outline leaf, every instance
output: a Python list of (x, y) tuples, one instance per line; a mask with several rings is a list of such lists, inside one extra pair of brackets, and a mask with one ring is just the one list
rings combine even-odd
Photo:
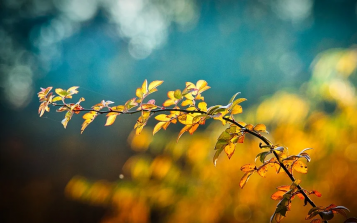
[(286, 192), (290, 190), (290, 185), (283, 185), (285, 186), (280, 186), (275, 189), (279, 190), (284, 191)]
[(136, 96), (141, 99), (142, 97), (143, 99), (144, 92), (143, 94), (142, 88), (137, 88), (136, 91)]
[[(150, 110), (158, 108), (158, 106), (154, 104), (148, 103), (147, 104), (143, 104), (141, 105), (141, 109), (146, 110)], [(140, 110), (140, 108), (137, 109)]]
[(253, 131), (254, 126), (251, 124), (247, 124), (244, 128), (249, 129), (247, 130)]
[(240, 170), (246, 172), (250, 171), (255, 170), (256, 166), (253, 164), (245, 164), (247, 165), (243, 165)]
[(202, 111), (206, 112), (207, 110), (207, 103), (205, 102), (201, 102), (198, 104), (198, 108), (201, 112)]
[(260, 176), (265, 177), (268, 170), (268, 166), (266, 165), (262, 165), (262, 166), (258, 168), (257, 172)]
[(61, 98), (63, 97), (57, 96), (53, 98), (52, 101), (53, 102), (59, 101), (63, 99)]
[(242, 113), (243, 111), (242, 107), (239, 105), (235, 105), (232, 110), (231, 113), (233, 115)]
[(192, 106), (193, 105), (193, 101), (191, 100), (186, 100), (182, 102), (181, 105), (181, 106), (185, 106), (184, 107), (189, 105)]
[(171, 118), (167, 115), (165, 114), (160, 114), (156, 116), (155, 119), (159, 121), (165, 121), (163, 122), (170, 121)]
[(271, 199), (276, 200), (282, 200), (284, 195), (286, 192), (284, 191), (278, 190), (280, 191), (277, 191), (273, 194), (271, 195)]
[(166, 123), (167, 122), (158, 122), (155, 126), (153, 130), (153, 135), (157, 133)]
[(245, 101), (248, 99), (244, 98), (238, 98), (240, 99), (236, 99), (232, 104), (232, 108), (234, 108), (234, 106), (240, 104), (240, 103)]
[(315, 190), (313, 190), (308, 193), (310, 194), (314, 194), (318, 197), (321, 197), (323, 195), (321, 193)]
[(65, 117), (61, 122), (65, 129), (67, 126), (67, 125), (71, 118), (73, 114), (73, 112), (71, 111), (67, 111), (66, 115), (65, 116)]
[(178, 141), (182, 135), (184, 133), (190, 129), (192, 127), (188, 125), (187, 125), (183, 127), (179, 133), (177, 140), (178, 143)]
[(293, 165), (293, 169), (298, 172), (306, 174), (308, 169), (306, 164), (301, 161), (296, 161)]
[(142, 89), (141, 87), (142, 91), (142, 92), (144, 95), (147, 94), (148, 90), (148, 87), (147, 80), (145, 79), (142, 85)]
[(266, 156), (270, 154), (271, 152), (270, 151), (267, 151), (265, 152), (260, 153), (256, 156), (255, 161), (256, 161), (258, 157), (260, 157), (260, 161), (263, 163), (264, 163)]
[(233, 144), (233, 143), (229, 141), (228, 143), (224, 148), (224, 150), (228, 157), (230, 159), (233, 154), (234, 154), (235, 148), (235, 144)]
[(157, 81), (152, 81), (149, 85), (148, 90), (150, 91), (156, 88), (161, 85), (164, 81), (160, 80), (155, 80)]
[(193, 124), (189, 130), (189, 132), (191, 135), (196, 131), (199, 126), (199, 124)]
[(224, 147), (221, 148), (216, 150), (215, 154), (214, 155), (213, 160), (214, 166), (216, 166), (218, 158), (222, 151), (223, 151)]
[(239, 92), (237, 92), (237, 93), (233, 95), (231, 99), (229, 100), (228, 104), (232, 103), (237, 95), (241, 93)]
[(146, 125), (151, 113), (149, 112), (151, 111), (143, 111), (142, 110), (141, 115), (138, 119), (134, 127), (135, 130), (136, 128), (136, 133), (138, 136), (141, 132), (144, 126)]
[(86, 127), (97, 117), (98, 113), (94, 111), (89, 111), (91, 112), (86, 113), (83, 115), (83, 119), (85, 119), (85, 120), (82, 125), (81, 130), (81, 134), (82, 134)]
[(41, 99), (46, 98), (46, 97), (50, 91), (51, 91), (53, 87), (49, 87), (45, 88), (41, 88), (40, 87), (41, 91), (37, 93), (38, 96), (41, 102)]
[(321, 219), (314, 219), (309, 223), (322, 223)]
[(114, 112), (109, 112), (106, 116), (108, 117), (105, 125), (106, 126), (112, 125), (115, 121), (117, 116), (121, 114), (120, 113)]
[(178, 99), (178, 100), (182, 98), (181, 90), (178, 89), (174, 91), (174, 98)]
[(266, 130), (266, 126), (263, 124), (257, 124), (254, 128), (253, 130), (259, 132), (264, 132), (268, 133)]
[(250, 176), (255, 172), (253, 171), (249, 171), (251, 172), (246, 172), (241, 179), (239, 184), (241, 188), (243, 188), (248, 180), (249, 180)]

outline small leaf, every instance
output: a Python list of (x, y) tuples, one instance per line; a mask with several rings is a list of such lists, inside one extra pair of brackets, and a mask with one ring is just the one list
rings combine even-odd
[(198, 105), (199, 110), (201, 111), (205, 111), (206, 113), (207, 109), (207, 103), (205, 102), (200, 102)]
[(192, 127), (188, 125), (185, 125), (187, 126), (183, 127), (179, 133), (177, 140), (178, 141), (182, 135), (184, 133), (190, 129)]
[(284, 195), (286, 192), (284, 191), (278, 190), (280, 191), (277, 191), (273, 194), (271, 195), (271, 199), (276, 200), (282, 200)]
[(153, 131), (153, 135), (157, 133), (166, 123), (167, 122), (158, 122), (155, 126)]
[(266, 156), (270, 154), (271, 152), (270, 151), (266, 151), (266, 152), (259, 153), (256, 157), (255, 162), (257, 158), (260, 157), (260, 161), (263, 163), (264, 163)]
[(232, 110), (231, 113), (232, 115), (239, 114), (243, 112), (242, 106), (238, 105), (235, 105)]
[(180, 99), (182, 98), (181, 90), (178, 89), (174, 91), (174, 97), (179, 100)]
[(145, 94), (148, 92), (147, 80), (145, 79), (142, 85), (142, 93)]
[(260, 168), (258, 168), (257, 172), (260, 176), (265, 177), (268, 170), (268, 169), (267, 165), (265, 165), (261, 166)]
[(171, 118), (167, 115), (165, 114), (160, 114), (156, 116), (155, 119), (159, 121), (165, 121), (163, 122), (170, 121)]
[(323, 195), (321, 193), (315, 190), (311, 190), (313, 191), (309, 192), (309, 194), (314, 194), (318, 197), (321, 197)]
[(241, 188), (243, 188), (248, 180), (249, 180), (250, 176), (255, 172), (253, 171), (249, 171), (251, 172), (247, 172), (243, 175), (242, 179), (241, 179), (239, 184)]
[(224, 148), (224, 150), (228, 157), (230, 159), (233, 154), (234, 154), (235, 148), (235, 144), (233, 144), (233, 143), (229, 141), (228, 143)]
[(234, 94), (228, 103), (228, 104), (232, 103), (237, 95), (241, 93), (240, 92), (236, 92), (238, 93)]
[(160, 80), (155, 80), (157, 81), (152, 81), (149, 85), (148, 90), (151, 91), (151, 90), (156, 88), (161, 85), (164, 81)]
[(266, 132), (267, 134), (266, 127), (264, 124), (258, 124), (254, 127), (254, 131)]
[(293, 169), (298, 172), (306, 174), (308, 169), (306, 164), (301, 161), (296, 161), (293, 165)]
[(224, 147), (221, 148), (216, 150), (215, 155), (214, 153), (213, 161), (215, 167), (217, 163), (217, 161), (219, 156), (223, 150)]
[(255, 170), (256, 166), (253, 164), (245, 164), (247, 165), (243, 165), (240, 170), (246, 172), (250, 171)]
[(247, 130), (253, 131), (254, 126), (251, 124), (247, 124), (244, 128), (249, 129)]
[(105, 126), (107, 126), (111, 125), (115, 122), (116, 118), (120, 113), (115, 112), (111, 112), (106, 115), (108, 117), (106, 122)]

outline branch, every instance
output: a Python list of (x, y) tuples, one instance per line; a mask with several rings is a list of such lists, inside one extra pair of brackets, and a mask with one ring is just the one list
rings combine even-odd
[[(273, 143), (268, 140), (267, 138), (256, 132), (251, 130), (247, 129), (236, 121), (229, 118), (223, 117), (224, 120), (238, 126), (246, 132), (254, 136), (262, 141), (269, 147), (270, 147), (280, 166), (288, 176), (292, 182), (296, 182), (294, 177), (285, 166), (281, 161), (276, 151), (272, 150), (274, 147)], [(194, 113), (207, 114), (208, 116), (208, 113), (204, 111), (188, 111), (183, 109), (161, 108), (160, 109), (156, 109), (150, 110), (142, 109), (134, 111), (128, 111), (124, 112), (112, 110), (104, 111), (99, 111), (92, 109), (74, 109), (73, 111), (81, 112), (84, 111), (92, 111), (96, 112), (100, 114), (105, 114), (109, 113), (114, 112), (122, 114), (134, 114), (139, 113), (143, 111), (149, 111), (153, 113), (158, 113), (163, 112), (174, 111), (188, 113)], [(312, 207), (316, 207), (315, 203), (311, 200), (300, 185), (297, 185), (297, 187), (306, 200)], [(53, 106), (65, 106), (70, 109), (72, 108), (69, 105), (65, 104), (60, 104), (52, 103)], [(322, 219), (324, 219), (323, 218), (322, 214), (319, 214)], [(324, 223), (329, 223), (325, 219)]]

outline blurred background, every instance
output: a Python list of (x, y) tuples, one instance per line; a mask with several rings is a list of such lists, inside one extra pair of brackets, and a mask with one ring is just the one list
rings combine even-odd
[[(357, 174), (357, 108), (356, 104), (357, 26), (357, 0), (298, 0), (240, 1), (159, 0), (1, 0), (0, 5), (0, 101), (1, 117), (0, 154), (0, 222), (251, 222), (268, 222), (278, 202), (270, 199), (277, 186), (291, 184), (286, 176), (269, 171), (266, 179), (254, 174), (243, 190), (239, 188), (239, 181), (243, 174), (240, 170), (241, 165), (254, 162), (255, 155), (260, 152), (257, 141), (249, 136), (244, 145), (238, 145), (231, 161), (222, 153), (215, 168), (212, 163), (215, 141), (224, 128), (220, 122), (208, 122), (193, 135), (185, 134), (177, 144), (176, 139), (180, 126), (171, 125), (167, 131), (161, 131), (153, 137), (151, 132), (155, 123), (152, 119), (139, 137), (132, 132), (136, 117), (119, 116), (113, 126), (104, 127), (105, 117), (99, 117), (80, 135), (81, 115), (75, 116), (64, 130), (60, 122), (65, 114), (52, 111), (39, 118), (37, 112), (39, 104), (36, 93), (42, 87), (67, 88), (80, 85), (79, 94), (73, 101), (85, 96), (84, 107), (89, 107), (105, 99), (120, 104), (135, 96), (135, 90), (145, 79), (165, 81), (152, 96), (160, 105), (166, 98), (166, 91), (184, 88), (186, 81), (206, 80), (211, 89), (203, 94), (208, 105), (225, 104), (233, 94), (239, 91), (249, 101), (242, 103), (244, 111), (237, 119), (249, 123), (265, 123), (270, 133), (268, 137), (275, 142), (288, 147), (291, 155), (312, 146), (308, 175), (295, 173), (305, 189), (321, 191), (322, 198), (311, 196), (318, 205), (326, 206), (332, 203), (347, 206), (351, 211), (350, 216), (357, 216)], [(302, 222), (310, 207), (304, 207), (301, 200), (295, 199), (285, 222)], [(342, 222), (343, 217), (337, 216), (332, 222)]]

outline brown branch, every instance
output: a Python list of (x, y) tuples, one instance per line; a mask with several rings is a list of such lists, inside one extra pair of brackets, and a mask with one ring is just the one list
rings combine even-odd
[[(272, 150), (274, 146), (267, 138), (256, 132), (245, 128), (240, 124), (234, 120), (224, 117), (223, 118), (224, 120), (238, 126), (246, 132), (258, 138), (266, 144), (272, 151), (274, 155), (278, 161), (280, 166), (288, 176), (292, 182), (296, 182), (294, 177), (285, 166), (281, 161), (276, 151)], [(130, 111), (124, 112), (111, 110), (105, 111), (99, 111), (92, 109), (84, 109), (72, 110), (75, 111), (94, 111), (100, 114), (106, 114), (112, 112), (114, 112), (122, 114), (134, 114), (139, 113), (143, 111), (149, 111), (153, 113), (165, 112), (170, 111), (175, 111), (189, 113), (194, 113), (207, 114), (207, 112), (198, 110), (199, 111), (189, 111), (182, 109), (163, 108), (159, 109), (155, 109), (151, 110), (142, 109), (134, 111)], [(304, 196), (306, 200), (312, 207), (316, 207), (315, 203), (311, 200), (300, 185), (296, 185), (302, 195)], [(69, 108), (71, 107), (66, 104), (56, 104), (54, 103), (51, 105), (56, 106), (65, 106)], [(323, 217), (321, 213), (320, 212), (320, 216), (323, 220)], [(328, 223), (328, 221), (324, 220), (323, 223)]]

